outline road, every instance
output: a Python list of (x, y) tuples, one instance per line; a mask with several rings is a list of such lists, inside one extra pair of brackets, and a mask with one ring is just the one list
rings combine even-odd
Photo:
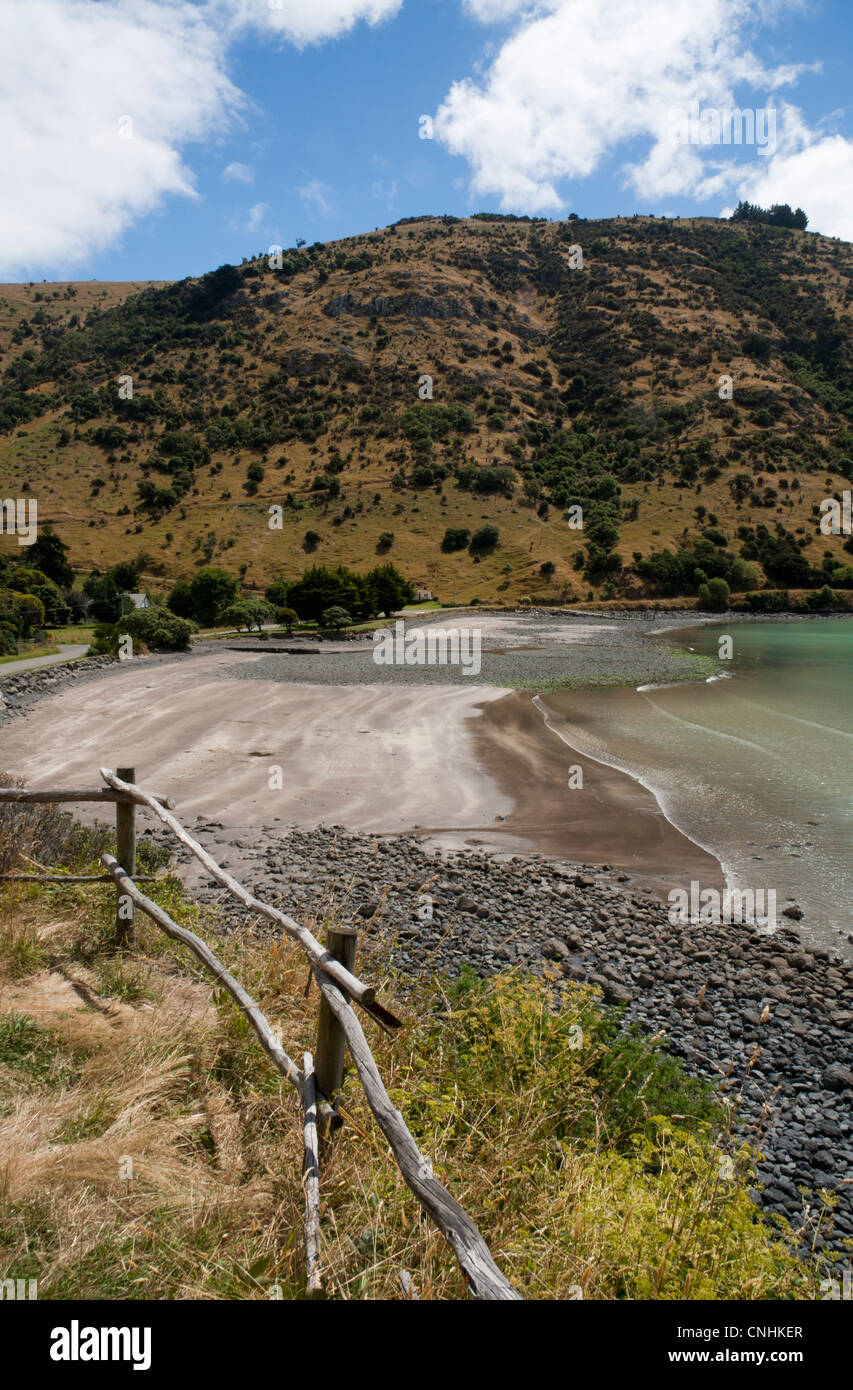
[(59, 644), (59, 654), (0, 663), (0, 681), (8, 676), (66, 661), (82, 658), (89, 650), (89, 644)]

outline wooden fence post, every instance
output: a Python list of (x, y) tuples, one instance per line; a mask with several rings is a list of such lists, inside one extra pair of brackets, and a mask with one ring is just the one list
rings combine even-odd
[[(117, 801), (116, 808), (117, 861), (130, 878), (134, 878), (136, 871), (136, 842), (135, 803), (130, 801)], [(135, 927), (135, 907), (132, 899), (118, 888), (115, 937), (117, 946), (132, 948), (136, 946)], [(117, 768), (117, 776), (125, 782), (135, 783), (135, 768)]]
[[(346, 1044), (344, 1031), (325, 999), (321, 994), (319, 1012), (317, 1042), (314, 1061), (316, 1086), (331, 1105), (342, 1083)], [(355, 928), (328, 928), (326, 940), (326, 950), (353, 974), (355, 965), (358, 933)]]

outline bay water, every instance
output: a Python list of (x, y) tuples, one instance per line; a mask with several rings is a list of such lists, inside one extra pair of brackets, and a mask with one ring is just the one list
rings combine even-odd
[(731, 657), (719, 661), (722, 678), (673, 685), (547, 693), (544, 701), (562, 735), (580, 751), (629, 772), (655, 793), (670, 822), (719, 858), (731, 888), (776, 890), (777, 916), (786, 905), (801, 907), (803, 940), (848, 955), (853, 952), (853, 617), (715, 623), (666, 632), (662, 640), (719, 659), (731, 640)]

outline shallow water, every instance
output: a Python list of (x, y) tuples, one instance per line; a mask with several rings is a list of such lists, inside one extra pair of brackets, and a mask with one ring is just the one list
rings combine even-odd
[(717, 658), (720, 636), (731, 636), (734, 655), (720, 666), (731, 678), (670, 686), (549, 693), (545, 704), (558, 714), (557, 728), (582, 751), (630, 772), (655, 792), (666, 814), (677, 827), (719, 857), (732, 887), (776, 889), (778, 912), (792, 899), (804, 910), (801, 928), (806, 940), (851, 954), (846, 935), (853, 930), (853, 619), (841, 618), (742, 624), (714, 624), (666, 633), (664, 640)]

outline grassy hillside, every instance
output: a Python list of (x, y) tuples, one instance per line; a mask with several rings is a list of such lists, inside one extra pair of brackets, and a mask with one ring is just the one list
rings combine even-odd
[[(369, 567), (382, 554), (448, 601), (634, 595), (659, 588), (635, 572), (635, 557), (709, 536), (711, 546), (759, 564), (758, 581), (803, 588), (791, 558), (850, 565), (843, 539), (819, 535), (817, 504), (850, 484), (853, 467), (853, 247), (796, 230), (704, 220), (547, 221), (492, 217), (426, 218), (339, 242), (285, 251), (278, 269), (265, 256), (173, 285), (0, 286), (0, 473), (3, 495), (38, 497), (40, 523), (52, 522), (81, 572), (144, 553), (148, 586), (160, 588), (211, 559), (243, 572), (248, 586), (296, 576), (312, 562)], [(499, 528), (499, 543), (478, 560), (466, 547), (447, 554), (439, 546), (447, 527), (475, 531), (488, 524)], [(584, 508), (584, 533), (569, 526), (572, 505)], [(118, 377), (132, 377), (133, 399), (120, 399)], [(730, 374), (734, 399), (720, 400), (718, 382)], [(271, 505), (283, 506), (282, 529), (269, 528)], [(418, 397), (422, 377), (432, 377), (432, 400)], [(0, 552), (19, 554), (14, 538), (2, 536)], [(310, 530), (321, 537), (313, 550), (303, 540)]]

